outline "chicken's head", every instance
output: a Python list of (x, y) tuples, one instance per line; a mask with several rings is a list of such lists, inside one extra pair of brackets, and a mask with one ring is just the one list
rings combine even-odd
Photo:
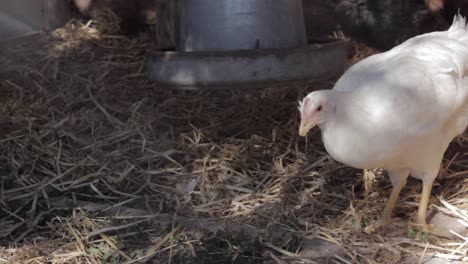
[(305, 136), (310, 129), (325, 122), (334, 114), (335, 110), (334, 103), (332, 99), (332, 91), (328, 90), (324, 90), (320, 91), (315, 91), (309, 94), (304, 98), (302, 102), (299, 102), (299, 110), (301, 114), (301, 119), (299, 131), (299, 136)]

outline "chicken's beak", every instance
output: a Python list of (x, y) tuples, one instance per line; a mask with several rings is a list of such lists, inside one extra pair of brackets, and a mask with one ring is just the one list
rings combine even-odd
[(306, 121), (303, 119), (300, 124), (299, 131), (299, 135), (305, 137), (308, 132), (308, 131), (314, 127), (315, 127), (316, 123), (314, 122)]

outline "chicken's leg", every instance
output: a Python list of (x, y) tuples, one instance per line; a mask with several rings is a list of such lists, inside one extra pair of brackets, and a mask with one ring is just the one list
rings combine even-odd
[(398, 172), (389, 172), (389, 175), (392, 182), (393, 187), (392, 192), (386, 205), (384, 209), (381, 217), (377, 223), (377, 226), (380, 227), (388, 225), (391, 221), (392, 213), (395, 207), (402, 189), (406, 185), (407, 179), (409, 173), (400, 171)]
[(421, 198), (418, 210), (416, 222), (423, 232), (427, 232), (429, 231), (426, 223), (426, 215), (430, 196), (433, 183), (433, 181), (429, 181), (429, 182), (423, 180), (423, 187), (422, 191)]
[(392, 192), (383, 211), (382, 215), (377, 224), (379, 226), (383, 226), (388, 225), (391, 221), (391, 219), (392, 213), (395, 207), (399, 197), (401, 191), (407, 182), (405, 180), (404, 183), (396, 185), (393, 186)]
[(409, 174), (409, 170), (397, 170), (395, 171), (389, 171), (389, 176), (393, 186), (392, 192), (386, 205), (384, 209), (381, 217), (375, 225), (368, 228), (367, 229), (368, 232), (372, 232), (376, 229), (388, 225), (391, 221), (392, 213), (395, 207), (399, 197), (401, 191), (406, 184)]

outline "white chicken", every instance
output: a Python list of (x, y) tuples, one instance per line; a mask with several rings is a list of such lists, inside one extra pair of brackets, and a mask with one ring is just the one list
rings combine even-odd
[(450, 28), (446, 31), (433, 32), (414, 37), (386, 52), (371, 56), (352, 66), (337, 82), (332, 90), (315, 91), (307, 95), (300, 104), (301, 120), (299, 134), (304, 137), (310, 129), (317, 125), (321, 129), (323, 143), (328, 153), (336, 160), (350, 166), (362, 169), (381, 168), (386, 169), (393, 185), (393, 189), (382, 216), (374, 226), (378, 228), (390, 224), (392, 212), (409, 175), (422, 180), (423, 186), (416, 222), (421, 229), (427, 232), (426, 213), (433, 182), (438, 174), (444, 153), (452, 140), (466, 129), (468, 121), (468, 32), (465, 18), (460, 15), (456, 15)]

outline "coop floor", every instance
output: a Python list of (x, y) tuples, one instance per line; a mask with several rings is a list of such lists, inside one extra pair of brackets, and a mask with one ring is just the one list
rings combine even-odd
[[(364, 173), (333, 161), (323, 149), (318, 130), (314, 130), (306, 140), (297, 136), (298, 118), (297, 103), (308, 91), (332, 87), (333, 81), (314, 83), (307, 86), (242, 90), (206, 91), (173, 91), (160, 89), (146, 77), (144, 65), (145, 54), (154, 46), (147, 34), (134, 39), (102, 34), (98, 30), (75, 21), (53, 33), (42, 36), (38, 41), (2, 48), (0, 55), (0, 244), (0, 262), (17, 263), (142, 263), (333, 263), (416, 263), (434, 258), (438, 261), (467, 261), (466, 229), (461, 229), (465, 238), (447, 232), (443, 235), (421, 234), (411, 227), (421, 189), (420, 181), (411, 180), (403, 191), (391, 226), (370, 235), (362, 230), (377, 219), (391, 190), (389, 180), (379, 171)], [(431, 196), (431, 209), (452, 228), (468, 218), (468, 159), (466, 138), (462, 137), (452, 144)]]

